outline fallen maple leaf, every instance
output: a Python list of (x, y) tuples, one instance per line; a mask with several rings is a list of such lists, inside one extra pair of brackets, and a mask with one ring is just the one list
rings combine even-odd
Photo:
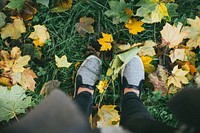
[(166, 87), (166, 83), (169, 75), (168, 73), (168, 70), (163, 67), (164, 66), (158, 65), (157, 70), (158, 75), (162, 78), (161, 79), (165, 84)]
[(34, 90), (36, 82), (35, 83), (34, 78), (37, 78), (36, 74), (31, 70), (29, 69), (31, 68), (26, 68), (23, 72), (19, 73), (13, 73), (12, 76), (13, 84), (19, 83), (26, 91), (28, 89), (34, 92)]
[(72, 63), (69, 63), (67, 60), (67, 56), (65, 55), (60, 58), (56, 55), (55, 56), (56, 65), (59, 69), (60, 67), (64, 67), (68, 68)]
[(151, 40), (147, 40), (146, 42), (145, 40), (144, 46), (141, 47), (139, 53), (140, 56), (152, 56), (156, 55), (155, 51), (154, 46), (158, 45), (157, 44)]
[(33, 97), (28, 96), (25, 94), (25, 90), (18, 85), (14, 85), (16, 86), (12, 86), (10, 90), (6, 87), (0, 86), (0, 111), (0, 122), (4, 120), (7, 121), (15, 117), (18, 121), (17, 116), (18, 114), (25, 113), (27, 107), (31, 106), (31, 98)]
[(5, 21), (6, 15), (2, 12), (0, 12), (0, 29), (5, 25)]
[(188, 71), (183, 71), (182, 69), (178, 69), (178, 65), (177, 65), (173, 68), (172, 75), (168, 77), (167, 85), (170, 86), (172, 84), (176, 87), (181, 88), (182, 86), (182, 84), (186, 84), (189, 83), (187, 78), (185, 76), (190, 72)]
[(187, 21), (190, 26), (184, 27), (183, 30), (184, 32), (188, 33), (187, 36), (188, 39), (189, 37), (189, 41), (187, 42), (187, 46), (193, 48), (195, 48), (199, 46), (200, 48), (200, 18), (196, 16), (197, 17), (193, 20), (194, 19), (187, 19)]
[(78, 22), (76, 28), (80, 35), (81, 34), (83, 36), (85, 36), (86, 33), (94, 33), (94, 29), (92, 25), (90, 25), (94, 23), (94, 19), (93, 19), (89, 17), (82, 17), (81, 19), (80, 17), (79, 24)]
[(69, 10), (72, 6), (72, 2), (74, 1), (70, 0), (58, 0), (57, 4), (56, 2), (56, 8), (55, 6), (52, 10), (51, 8), (51, 12), (63, 12)]
[(142, 56), (141, 59), (144, 65), (145, 72), (150, 73), (154, 71), (155, 71), (155, 67), (151, 64), (150, 64), (153, 59), (151, 57), (147, 56)]
[(0, 64), (1, 68), (5, 70), (6, 71), (17, 72), (15, 73), (19, 72), (23, 72), (24, 70), (24, 65), (25, 67), (28, 63), (30, 59), (30, 56), (26, 55), (27, 56), (21, 56), (21, 52), (19, 48), (17, 47), (13, 47), (15, 48), (12, 48), (11, 52), (11, 56), (7, 51), (2, 50), (1, 53), (3, 57), (3, 59), (4, 60), (0, 61)]
[(135, 54), (136, 56), (139, 50), (139, 48), (138, 47), (134, 47), (130, 49), (129, 50), (119, 54), (115, 55), (113, 59), (110, 64), (110, 67), (107, 72), (108, 76), (111, 76), (112, 74), (112, 80), (115, 80), (118, 76), (118, 75), (122, 69), (130, 60), (134, 58)]
[(119, 123), (120, 117), (117, 110), (115, 110), (115, 107), (117, 106), (113, 105), (103, 105), (98, 111), (98, 115), (100, 118), (101, 119), (97, 122), (97, 126), (98, 128), (103, 127), (114, 126), (113, 123), (114, 122), (118, 123), (114, 125), (118, 125)]
[(165, 17), (169, 17), (168, 11), (165, 3), (161, 1), (155, 0), (140, 0), (139, 3), (136, 4), (136, 6), (141, 6), (137, 11), (136, 16), (145, 17), (141, 20), (145, 23), (150, 23), (161, 22), (161, 20)]
[(43, 86), (40, 92), (40, 96), (41, 94), (45, 94), (47, 97), (49, 95), (51, 91), (55, 89), (59, 89), (60, 87), (61, 82), (57, 80), (52, 80), (47, 82), (43, 85)]
[(105, 15), (109, 17), (113, 17), (113, 24), (117, 24), (122, 22), (126, 22), (124, 23), (128, 22), (129, 19), (132, 15), (133, 17), (133, 15), (130, 9), (128, 9), (125, 1), (123, 0), (119, 0), (121, 1), (110, 1), (108, 2), (110, 7), (110, 10), (107, 10), (105, 13)]
[(3, 29), (2, 27), (1, 34), (2, 39), (4, 39), (8, 37), (10, 37), (12, 39), (19, 39), (21, 37), (21, 33), (25, 33), (26, 32), (26, 28), (23, 22), (24, 21), (19, 18), (15, 18), (13, 22), (14, 23), (7, 23), (5, 27)]
[(125, 25), (126, 28), (128, 28), (130, 33), (135, 35), (139, 33), (137, 32), (141, 32), (145, 30), (145, 29), (143, 26), (142, 28), (143, 22), (139, 21), (136, 20), (138, 19), (132, 18), (134, 19), (129, 19), (129, 20)]
[(102, 34), (103, 38), (98, 39), (99, 44), (102, 45), (100, 51), (106, 51), (111, 50), (112, 46), (111, 43), (113, 40), (113, 38), (111, 34), (103, 33), (102, 31)]
[(108, 85), (108, 80), (106, 79), (104, 80), (99, 82), (98, 86), (97, 84), (97, 89), (98, 89), (100, 94), (101, 94), (107, 89)]
[(25, 2), (23, 10), (20, 11), (20, 16), (26, 21), (33, 19), (34, 15), (37, 13), (37, 9), (33, 6), (32, 7), (31, 3), (27, 2)]
[(34, 27), (35, 31), (30, 34), (29, 37), (30, 38), (34, 40), (33, 42), (35, 45), (36, 46), (43, 46), (48, 39), (50, 39), (50, 36), (48, 32), (46, 27), (43, 25), (34, 25), (36, 26), (32, 26)]
[(7, 3), (9, 4), (5, 6), (8, 8), (13, 9), (17, 9), (18, 11), (22, 9), (24, 5), (25, 0), (8, 0), (11, 2)]
[(163, 96), (164, 95), (168, 93), (168, 90), (166, 89), (164, 81), (160, 80), (157, 74), (155, 73), (150, 73), (152, 74), (148, 74), (150, 75), (148, 76), (150, 80), (150, 81), (154, 86), (154, 91), (162, 91)]
[(182, 26), (181, 22), (180, 24), (179, 22), (177, 26), (171, 26), (170, 24), (166, 23), (161, 32), (160, 32), (162, 36), (162, 44), (163, 46), (167, 45), (170, 47), (168, 48), (173, 48), (181, 43), (183, 40), (187, 35), (186, 33), (181, 31)]
[[(198, 72), (197, 68), (193, 65), (190, 64), (190, 62), (185, 62), (185, 65), (189, 67), (188, 71), (190, 71), (191, 75), (194, 76), (196, 72)], [(182, 65), (182, 67), (183, 67), (183, 66)]]
[(187, 49), (173, 49), (175, 50), (171, 51), (169, 56), (173, 64), (176, 60), (187, 61), (186, 50)]

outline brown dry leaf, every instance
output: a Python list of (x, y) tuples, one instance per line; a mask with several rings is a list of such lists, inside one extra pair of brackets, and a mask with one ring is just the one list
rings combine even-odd
[(172, 84), (176, 87), (181, 88), (182, 86), (182, 84), (186, 84), (189, 83), (187, 77), (186, 79), (186, 75), (190, 72), (188, 71), (183, 71), (182, 69), (178, 69), (178, 65), (174, 67), (172, 73), (172, 75), (168, 77), (168, 79), (167, 83), (168, 87)]
[(187, 33), (181, 31), (182, 26), (181, 22), (180, 24), (179, 22), (177, 26), (172, 26), (168, 23), (166, 23), (166, 24), (163, 28), (161, 32), (160, 32), (162, 36), (162, 44), (163, 46), (168, 45), (170, 49), (171, 48), (175, 48), (174, 47), (179, 45), (187, 35)]
[(187, 38), (191, 39), (187, 42), (187, 46), (192, 48), (196, 48), (196, 47), (200, 46), (200, 18), (196, 16), (197, 17), (193, 20), (194, 19), (188, 19), (187, 21), (190, 26), (185, 27), (184, 26), (183, 31), (187, 33)]
[(168, 93), (168, 90), (166, 89), (164, 81), (160, 80), (157, 74), (155, 73), (150, 73), (152, 74), (148, 74), (150, 75), (148, 76), (150, 80), (150, 81), (154, 86), (154, 91), (162, 91), (163, 96), (164, 95)]
[(151, 40), (147, 40), (149, 41), (145, 41), (144, 46), (142, 46), (139, 52), (139, 55), (142, 56), (152, 56), (156, 55), (155, 51), (154, 46), (158, 45), (157, 44)]
[(51, 12), (64, 12), (68, 10), (72, 7), (72, 2), (74, 1), (70, 0), (60, 0), (56, 3), (56, 7), (52, 9), (51, 8)]
[(37, 9), (33, 6), (32, 7), (31, 3), (25, 2), (24, 4), (24, 8), (23, 9), (20, 13), (21, 17), (26, 21), (33, 19), (34, 15), (37, 13)]
[(52, 80), (47, 82), (43, 85), (43, 86), (40, 92), (40, 96), (41, 94), (45, 94), (47, 97), (49, 95), (51, 91), (55, 89), (59, 89), (60, 87), (61, 82), (57, 80)]
[(98, 111), (98, 115), (100, 118), (101, 119), (97, 122), (97, 126), (98, 128), (103, 127), (114, 126), (113, 123), (115, 122), (118, 123), (114, 125), (118, 125), (119, 123), (120, 117), (117, 110), (115, 110), (115, 107), (117, 106), (113, 105), (103, 105)]
[(90, 25), (94, 23), (94, 19), (89, 17), (83, 17), (81, 18), (80, 19), (78, 24), (77, 22), (76, 28), (79, 33), (81, 36), (85, 36), (86, 33), (94, 33), (94, 29), (92, 25)]
[(166, 70), (163, 66), (159, 65), (158, 64), (157, 71), (158, 75), (162, 78), (161, 79), (165, 84), (166, 87), (166, 83), (169, 75), (167, 69)]
[(174, 63), (176, 60), (187, 61), (186, 50), (187, 49), (173, 49), (175, 50), (171, 50), (170, 53), (169, 57), (170, 57), (172, 63)]
[(7, 23), (5, 27), (3, 29), (2, 27), (1, 34), (2, 39), (4, 39), (8, 37), (10, 37), (12, 39), (19, 39), (21, 36), (21, 34), (26, 32), (26, 28), (24, 24), (23, 20), (22, 20), (19, 18), (15, 18), (13, 22), (14, 23)]
[(31, 68), (27, 68), (22, 72), (14, 73), (12, 74), (13, 84), (19, 83), (24, 89), (28, 89), (32, 91), (34, 91), (35, 86), (36, 82), (35, 83), (34, 78), (37, 78), (36, 74), (31, 70), (29, 69)]
[(35, 45), (36, 46), (43, 46), (48, 39), (50, 39), (50, 36), (48, 32), (46, 27), (43, 25), (34, 25), (36, 26), (32, 26), (34, 27), (35, 31), (30, 34), (29, 37), (30, 38), (34, 40), (33, 42)]

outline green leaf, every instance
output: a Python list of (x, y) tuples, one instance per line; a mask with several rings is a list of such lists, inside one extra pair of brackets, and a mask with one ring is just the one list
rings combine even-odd
[(110, 0), (109, 5), (111, 9), (106, 11), (105, 14), (105, 15), (109, 17), (113, 17), (113, 23), (116, 24), (123, 22), (127, 22), (129, 17), (131, 16), (127, 14), (126, 15), (125, 9), (126, 11), (127, 6), (124, 0), (120, 0), (120, 2), (118, 1), (111, 1)]
[(167, 3), (166, 6), (168, 11), (169, 17), (166, 18), (167, 21), (171, 21), (171, 18), (174, 17), (178, 16), (178, 13), (176, 11), (178, 7), (178, 5), (173, 3)]
[(36, 2), (46, 6), (47, 7), (49, 7), (49, 0), (36, 0)]
[(165, 19), (165, 17), (169, 17), (168, 11), (165, 3), (163, 2), (157, 2), (157, 0), (140, 0), (140, 2), (135, 6), (141, 6), (137, 11), (136, 16), (145, 17), (141, 20), (145, 23), (152, 23), (161, 22), (162, 19)]
[(16, 117), (17, 117), (18, 114), (25, 113), (25, 109), (30, 106), (31, 102), (31, 97), (26, 95), (25, 92), (25, 90), (18, 85), (14, 85), (16, 86), (12, 86), (12, 88), (10, 90), (6, 87), (0, 86), (0, 122), (4, 120), (8, 121), (13, 118)]
[(2, 12), (0, 12), (0, 29), (5, 25), (5, 21), (6, 15)]
[(112, 80), (115, 80), (117, 78), (120, 71), (131, 59), (133, 59), (134, 56), (138, 53), (140, 49), (137, 47), (135, 47), (125, 52), (115, 55), (114, 59), (112, 60), (110, 69), (108, 70), (112, 70), (113, 74), (112, 72)]
[(17, 9), (18, 11), (22, 9), (24, 5), (24, 1), (26, 0), (8, 0), (10, 1), (8, 5), (5, 6), (8, 8), (13, 9)]

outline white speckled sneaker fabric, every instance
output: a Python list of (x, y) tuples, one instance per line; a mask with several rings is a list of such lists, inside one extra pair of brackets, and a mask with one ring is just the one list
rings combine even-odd
[(145, 78), (145, 73), (143, 63), (140, 57), (136, 55), (122, 70), (121, 73), (121, 77), (122, 81), (123, 89), (127, 87), (128, 88), (133, 88), (137, 89), (141, 91), (141, 87), (140, 87), (143, 82)]
[(84, 87), (94, 90), (94, 86), (96, 82), (99, 78), (101, 71), (101, 64), (102, 64), (100, 59), (97, 57), (93, 55), (91, 55), (87, 57), (82, 64), (78, 70), (77, 75), (76, 73), (75, 83), (74, 98), (77, 94), (77, 91), (79, 87)]

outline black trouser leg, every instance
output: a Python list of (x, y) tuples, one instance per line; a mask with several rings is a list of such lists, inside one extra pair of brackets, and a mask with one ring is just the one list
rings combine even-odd
[(131, 119), (136, 118), (142, 118), (153, 119), (151, 115), (149, 113), (140, 99), (135, 93), (131, 92), (127, 93), (123, 96), (122, 104), (122, 108), (120, 124), (121, 125), (123, 126), (126, 122), (127, 121), (131, 118)]
[(80, 93), (76, 96), (74, 100), (77, 104), (83, 113), (88, 117), (90, 116), (92, 108), (92, 104), (93, 100), (92, 98), (92, 94), (88, 92), (82, 92)]

